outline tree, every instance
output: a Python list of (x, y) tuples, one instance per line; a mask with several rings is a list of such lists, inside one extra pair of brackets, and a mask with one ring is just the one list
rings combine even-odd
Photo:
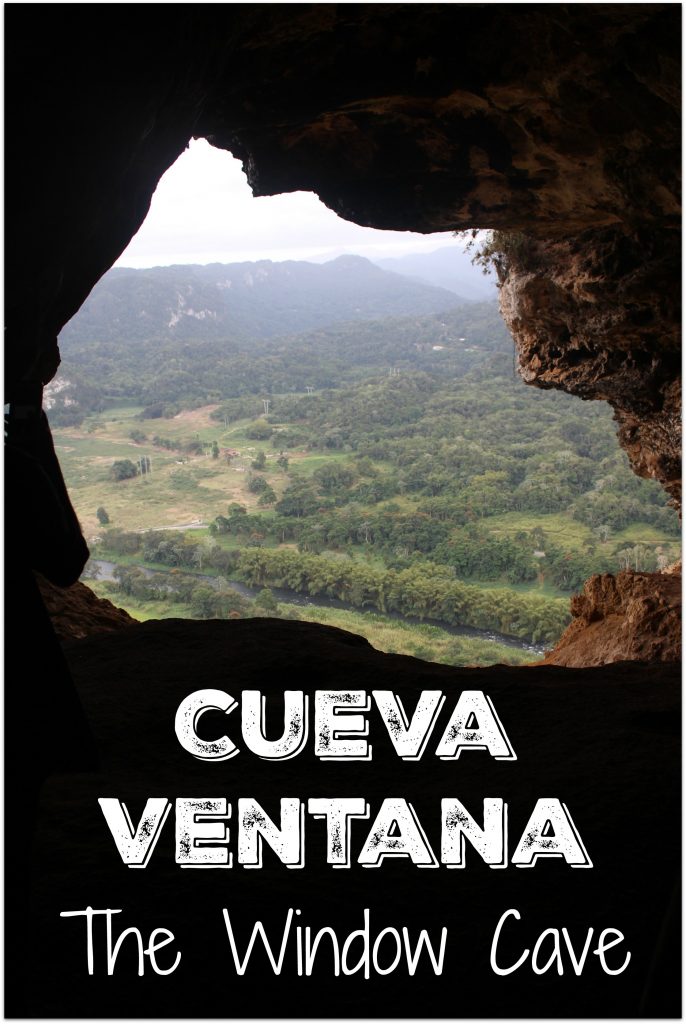
[(270, 588), (263, 588), (255, 599), (255, 607), (264, 611), (272, 613), (278, 609), (278, 604)]
[(204, 561), (210, 558), (217, 546), (216, 542), (210, 537), (201, 538), (197, 543), (193, 558), (194, 562), (202, 570)]
[(258, 506), (266, 506), (274, 503), (277, 499), (276, 493), (268, 483), (262, 491), (258, 500)]
[(313, 479), (316, 483), (322, 492), (329, 494), (334, 493), (339, 490), (344, 490), (350, 487), (354, 481), (355, 475), (352, 468), (335, 462), (327, 462), (315, 471), (313, 475)]
[(298, 479), (291, 484), (285, 491), (281, 499), (277, 504), (276, 509), (281, 515), (300, 517), (311, 514), (317, 510), (319, 503), (317, 497), (310, 484), (306, 480)]
[(125, 460), (117, 460), (113, 463), (110, 471), (111, 475), (115, 481), (120, 481), (138, 476), (138, 467), (130, 460)]
[(365, 519), (360, 525), (359, 532), (363, 536), (365, 544), (369, 544), (370, 540), (370, 529), (372, 525), (371, 521)]
[(107, 551), (117, 554), (136, 554), (140, 549), (143, 535), (132, 532), (127, 532), (113, 526), (107, 533), (102, 542)]
[(211, 455), (213, 459), (218, 459), (219, 455), (219, 448), (218, 444), (216, 440), (213, 440), (211, 448)]
[(207, 619), (213, 617), (215, 613), (215, 591), (209, 587), (205, 586), (201, 586), (196, 588), (192, 591), (190, 604), (192, 616), (195, 618)]
[(123, 566), (116, 566), (113, 571), (112, 575), (117, 582), (119, 590), (128, 595), (132, 594), (134, 587), (145, 579), (145, 574), (141, 568), (133, 566), (129, 567)]
[(110, 518), (106, 510), (102, 505), (96, 511), (96, 516), (101, 525), (105, 526), (110, 524)]
[(656, 551), (656, 561), (657, 571), (662, 572), (670, 563), (670, 557), (665, 553), (663, 549), (659, 548)]
[(273, 432), (273, 428), (269, 424), (264, 418), (259, 418), (247, 427), (246, 432), (246, 436), (251, 439), (262, 440), (266, 440), (270, 438)]
[(276, 463), (283, 472), (287, 472), (289, 464), (288, 457), (283, 454), (282, 453), (276, 461)]
[(257, 470), (264, 470), (266, 465), (266, 456), (265, 452), (261, 449), (251, 463), (251, 468)]
[(263, 476), (250, 476), (248, 483), (248, 490), (252, 493), (260, 494), (268, 489), (270, 486)]
[(641, 545), (635, 545), (635, 546), (621, 550), (617, 554), (617, 558), (622, 570), (632, 569), (637, 572), (648, 571), (655, 568), (657, 561), (654, 552)]
[(378, 471), (369, 457), (365, 455), (358, 458), (357, 463), (357, 469), (360, 475), (368, 477), (375, 477), (378, 475)]

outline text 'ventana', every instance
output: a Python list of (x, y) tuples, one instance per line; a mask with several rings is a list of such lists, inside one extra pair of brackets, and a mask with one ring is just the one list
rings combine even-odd
[[(384, 799), (374, 814), (364, 796), (303, 797), (281, 797), (278, 815), (271, 816), (254, 797), (242, 797), (233, 802), (222, 796), (175, 799), (175, 861), (182, 868), (262, 868), (265, 845), (283, 866), (294, 869), (305, 867), (306, 836), (313, 819), (323, 819), (326, 827), (317, 829), (321, 855), (333, 868), (379, 868), (386, 858), (403, 858), (418, 868), (465, 868), (467, 843), (490, 868), (532, 868), (540, 858), (561, 858), (572, 868), (593, 867), (566, 804), (554, 797), (538, 799), (511, 855), (506, 801), (487, 796), (475, 816), (454, 796), (440, 799), (440, 839), (431, 844), (412, 802), (394, 795)], [(259, 690), (244, 690), (240, 701), (219, 689), (202, 689), (182, 700), (175, 717), (176, 736), (183, 749), (199, 761), (225, 761), (246, 752), (263, 761), (285, 761), (307, 750), (312, 712), (313, 754), (322, 761), (372, 761), (368, 716), (374, 705), (396, 755), (407, 762), (422, 759), (431, 744), (433, 755), (444, 761), (456, 761), (464, 751), (480, 751), (497, 760), (518, 760), (490, 698), (479, 690), (462, 691), (444, 728), (435, 729), (446, 698), (442, 691), (423, 690), (410, 717), (395, 692), (358, 690), (316, 691), (313, 701), (301, 690), (283, 692), (283, 719), (276, 738), (267, 738), (267, 699)], [(131, 868), (146, 868), (172, 808), (172, 800), (165, 796), (150, 797), (136, 826), (123, 800), (107, 796), (98, 801), (123, 863)], [(240, 707), (242, 747), (224, 729), (224, 718)], [(356, 854), (351, 853), (353, 834)]]

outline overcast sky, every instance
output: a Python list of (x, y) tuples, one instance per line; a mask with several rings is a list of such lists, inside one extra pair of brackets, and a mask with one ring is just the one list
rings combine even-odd
[(215, 149), (203, 140), (191, 141), (189, 147), (161, 179), (145, 222), (115, 265), (141, 268), (161, 265), (243, 261), (265, 259), (278, 260), (334, 257), (344, 251), (373, 256), (393, 256), (414, 251), (432, 251), (455, 242), (450, 232), (430, 235), (376, 230), (355, 225), (340, 218), (330, 210), (312, 193), (300, 192), (271, 197), (253, 198), (239, 161), (226, 152)]

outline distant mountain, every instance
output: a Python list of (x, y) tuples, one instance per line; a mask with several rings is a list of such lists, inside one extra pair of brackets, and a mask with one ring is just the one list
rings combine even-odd
[(485, 276), (480, 268), (472, 265), (470, 253), (464, 253), (462, 245), (443, 247), (430, 253), (416, 253), (394, 258), (373, 259), (374, 263), (380, 268), (424, 282), (440, 288), (452, 291), (464, 300), (485, 301), (497, 297), (495, 276)]
[(143, 269), (114, 268), (105, 275), (59, 337), (62, 344), (85, 341), (214, 340), (270, 337), (328, 326), (338, 322), (443, 312), (461, 304), (454, 292), (384, 270), (361, 256), (342, 256), (322, 265), (296, 261), (178, 266)]

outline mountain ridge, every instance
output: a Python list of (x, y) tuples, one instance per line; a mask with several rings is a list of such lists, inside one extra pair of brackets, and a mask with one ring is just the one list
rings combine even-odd
[(265, 338), (328, 326), (344, 321), (367, 320), (389, 316), (420, 315), (444, 312), (466, 302), (453, 292), (380, 268), (370, 260), (356, 255), (342, 255), (324, 265), (295, 260), (279, 262), (268, 260), (224, 264), (180, 265), (144, 269), (114, 268), (99, 281), (77, 315), (65, 327), (59, 339), (62, 344), (87, 340), (144, 341), (152, 337), (209, 340), (252, 337)]
[(444, 246), (430, 252), (419, 252), (393, 257), (376, 258), (372, 261), (382, 269), (401, 274), (413, 280), (431, 284), (452, 291), (458, 295), (468, 297), (468, 301), (487, 301), (497, 297), (497, 288), (494, 278), (485, 275), (481, 269), (472, 263), (472, 256), (460, 246)]

